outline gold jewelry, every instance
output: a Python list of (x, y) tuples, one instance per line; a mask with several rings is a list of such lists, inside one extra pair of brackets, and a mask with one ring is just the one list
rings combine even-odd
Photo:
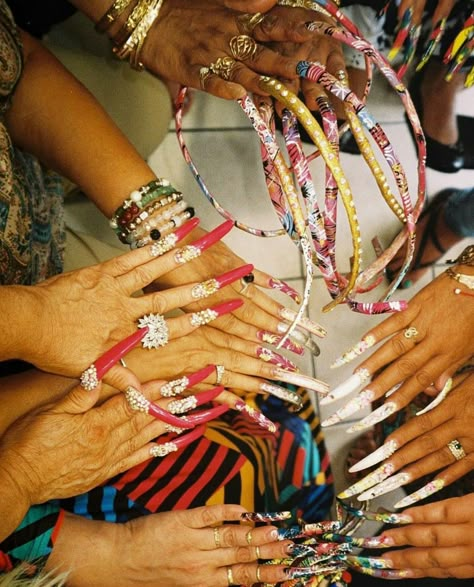
[(258, 12), (254, 14), (249, 14), (247, 13), (236, 17), (237, 25), (240, 31), (245, 34), (251, 35), (256, 26), (262, 22), (266, 16)]
[(310, 0), (278, 0), (277, 4), (281, 6), (288, 6), (294, 8), (302, 8), (323, 14), (330, 17), (330, 13), (321, 6), (315, 3)]
[(227, 581), (229, 586), (233, 585), (235, 584), (231, 567), (227, 567)]
[(456, 460), (457, 462), (467, 456), (462, 445), (459, 440), (455, 439), (454, 439), (448, 443), (447, 446), (449, 450)]
[(455, 280), (459, 283), (466, 286), (469, 290), (474, 290), (474, 275), (468, 275), (455, 272), (451, 267), (446, 270), (446, 274), (451, 278)]
[(220, 535), (219, 531), (219, 527), (214, 527), (213, 531), (214, 537), (214, 541), (217, 549), (221, 547)]
[(230, 50), (233, 57), (238, 60), (243, 61), (251, 59), (255, 56), (258, 47), (256, 41), (251, 37), (247, 35), (240, 35), (230, 38), (229, 44)]
[(260, 567), (261, 566), (257, 565), (256, 574), (256, 578), (258, 583), (261, 583), (261, 580)]
[(464, 265), (470, 266), (474, 266), (474, 245), (468, 245), (458, 257), (453, 261), (448, 261), (448, 262)]
[(248, 545), (251, 545), (252, 541), (252, 530), (249, 530), (246, 534), (246, 541)]
[(236, 61), (230, 57), (226, 56), (227, 57), (220, 57), (214, 62), (209, 65), (211, 72), (217, 75), (228, 82), (231, 78), (232, 72), (236, 65)]
[(419, 333), (418, 332), (416, 328), (412, 326), (406, 329), (405, 330), (403, 334), (405, 338), (409, 339), (417, 337)]
[[(261, 555), (259, 546), (256, 546), (255, 548), (256, 552), (256, 556), (257, 560), (261, 559), (262, 558)], [(257, 577), (258, 579), (258, 576)]]
[(126, 9), (130, 4), (132, 0), (115, 0), (111, 6), (95, 25), (95, 30), (100, 33), (106, 32), (113, 24), (116, 20)]
[(202, 67), (201, 67), (199, 71), (200, 85), (202, 90), (205, 91), (205, 84), (208, 78), (213, 74), (210, 69), (209, 67), (204, 66)]

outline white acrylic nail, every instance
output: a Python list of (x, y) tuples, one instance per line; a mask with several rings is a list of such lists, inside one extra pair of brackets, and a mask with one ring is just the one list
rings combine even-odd
[(275, 377), (282, 381), (321, 393), (326, 394), (329, 390), (328, 384), (300, 373), (290, 372), (280, 368), (275, 368), (274, 373)]
[(384, 480), (392, 475), (394, 471), (394, 467), (392, 463), (385, 463), (374, 471), (342, 492), (337, 496), (341, 499), (345, 499), (358, 494), (380, 483)]
[(399, 409), (395, 402), (387, 402), (378, 408), (359, 422), (347, 429), (347, 433), (358, 432), (367, 429), (384, 420), (394, 413)]
[(366, 491), (358, 496), (358, 501), (366, 501), (385, 494), (390, 492), (402, 486), (411, 481), (412, 477), (409, 473), (402, 472), (398, 474), (390, 477), (378, 485)]
[(398, 449), (398, 444), (396, 440), (390, 440), (368, 455), (350, 468), (348, 472), (352, 473), (360, 471), (372, 466), (389, 457)]
[(345, 381), (338, 386), (330, 393), (320, 401), (321, 405), (326, 405), (348, 395), (356, 390), (367, 381), (369, 380), (371, 375), (367, 369), (359, 369)]
[(425, 408), (419, 411), (415, 415), (417, 416), (422, 415), (433, 409), (441, 403), (448, 395), (452, 388), (453, 382), (452, 378), (449, 378), (446, 382), (443, 388), (432, 402), (428, 404)]
[(400, 500), (394, 505), (394, 508), (405, 508), (414, 504), (439, 491), (444, 488), (445, 482), (441, 479), (434, 479), (423, 487)]
[(343, 407), (321, 423), (321, 427), (327, 427), (335, 424), (350, 416), (366, 406), (370, 405), (374, 398), (374, 392), (368, 389), (366, 389), (358, 394), (356, 397), (351, 400)]

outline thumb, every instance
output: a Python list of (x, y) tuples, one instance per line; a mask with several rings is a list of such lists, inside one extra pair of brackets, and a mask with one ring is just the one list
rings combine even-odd
[(64, 398), (59, 401), (56, 407), (56, 411), (60, 411), (71, 414), (79, 414), (87, 412), (90, 409), (96, 404), (100, 396), (101, 384), (100, 384), (90, 391), (85, 390), (81, 385), (75, 386)]
[(128, 368), (118, 364), (116, 364), (111, 368), (103, 378), (103, 381), (113, 387), (124, 392), (129, 387), (133, 387), (141, 392), (141, 383), (137, 376)]

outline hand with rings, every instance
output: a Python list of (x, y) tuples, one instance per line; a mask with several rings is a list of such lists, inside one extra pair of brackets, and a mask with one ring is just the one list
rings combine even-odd
[(396, 548), (381, 556), (380, 562), (386, 562), (390, 569), (399, 569), (404, 571), (403, 578), (414, 579), (425, 577), (459, 579), (474, 578), (474, 520), (472, 513), (474, 506), (474, 492), (460, 497), (442, 500), (423, 506), (410, 508), (403, 513), (411, 519), (411, 523), (383, 532), (382, 537)]
[[(356, 385), (368, 385), (339, 412), (344, 418), (352, 415), (375, 400), (383, 398), (390, 390), (390, 395), (380, 410), (387, 415), (406, 406), (422, 392), (435, 393), (444, 386), (443, 381), (468, 361), (474, 353), (474, 344), (472, 334), (474, 326), (474, 315), (471, 297), (454, 294), (457, 283), (445, 272), (419, 291), (410, 301), (406, 310), (392, 315), (370, 331), (354, 346), (333, 362), (332, 367), (343, 365), (358, 357), (375, 345), (387, 339), (370, 357), (360, 364), (352, 378), (359, 374), (367, 375), (361, 380), (356, 381)], [(339, 386), (348, 392), (355, 391), (356, 386), (348, 386), (349, 380)], [(331, 395), (338, 395), (335, 389)]]
[(425, 484), (421, 483), (419, 488), (394, 504), (394, 508), (406, 508), (442, 490), (470, 472), (474, 469), (474, 432), (472, 428), (472, 420), (474, 416), (474, 406), (471, 400), (474, 387), (474, 374), (469, 372), (456, 378), (452, 389), (437, 406), (427, 412), (424, 410), (401, 426), (386, 438), (383, 445), (353, 466), (349, 471), (356, 472), (378, 465), (375, 470), (343, 492), (339, 497), (351, 497), (358, 494), (360, 500), (370, 499), (435, 473), (435, 477), (427, 478)]
[[(252, 546), (246, 540), (249, 525), (239, 524), (244, 508), (238, 505), (212, 505), (186, 510), (177, 510), (143, 516), (123, 524), (110, 524), (106, 540), (110, 540), (110, 551), (106, 543), (110, 558), (105, 566), (100, 557), (89, 556), (90, 565), (71, 564), (71, 579), (79, 584), (88, 584), (97, 579), (103, 587), (112, 587), (123, 582), (123, 577), (127, 576), (127, 584), (139, 584), (145, 587), (156, 587), (158, 576), (160, 587), (182, 587), (200, 585), (208, 587), (226, 587), (230, 584), (239, 585), (251, 585), (260, 580), (265, 583), (281, 583), (287, 578), (282, 565), (258, 565), (257, 553), (262, 560), (280, 559), (289, 555), (292, 545), (290, 540), (279, 541), (276, 527), (266, 525), (252, 530)], [(73, 554), (65, 552), (60, 559), (66, 564)], [(54, 553), (47, 565), (54, 565)], [(76, 537), (82, 545), (82, 535)], [(83, 546), (90, 551), (90, 545)], [(97, 521), (98, 525), (107, 523)], [(134, 547), (130, 548), (132, 538)]]

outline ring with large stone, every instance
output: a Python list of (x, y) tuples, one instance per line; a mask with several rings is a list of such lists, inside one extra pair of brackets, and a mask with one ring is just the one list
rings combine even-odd
[(246, 13), (236, 17), (237, 25), (241, 33), (248, 35), (251, 35), (256, 26), (262, 22), (266, 16), (258, 12), (253, 14)]
[(454, 439), (447, 444), (447, 446), (449, 450), (455, 459), (458, 461), (466, 457), (466, 454), (464, 449), (460, 441), (456, 439)]
[(160, 314), (148, 314), (150, 315), (145, 315), (138, 320), (138, 328), (148, 328), (148, 333), (142, 338), (142, 346), (146, 349), (155, 349), (166, 345), (169, 340), (169, 330), (165, 318)]
[(229, 42), (230, 51), (233, 57), (238, 60), (243, 61), (251, 59), (255, 56), (258, 47), (256, 41), (251, 37), (247, 35), (238, 35), (231, 38)]
[(199, 71), (200, 85), (201, 89), (205, 91), (205, 84), (207, 80), (212, 74), (212, 73), (209, 67), (204, 66), (202, 67), (201, 67)]
[(226, 56), (227, 57), (220, 57), (214, 62), (210, 64), (209, 68), (211, 72), (217, 75), (223, 79), (227, 81), (231, 80), (232, 72), (236, 65), (236, 61), (230, 57)]

